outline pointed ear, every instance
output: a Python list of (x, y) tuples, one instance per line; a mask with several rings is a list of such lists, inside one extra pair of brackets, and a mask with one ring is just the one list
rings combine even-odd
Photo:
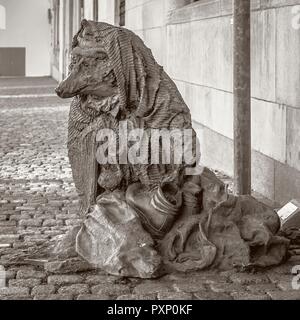
[(83, 19), (81, 22), (81, 24), (82, 28), (86, 27), (89, 23), (88, 22), (86, 19)]

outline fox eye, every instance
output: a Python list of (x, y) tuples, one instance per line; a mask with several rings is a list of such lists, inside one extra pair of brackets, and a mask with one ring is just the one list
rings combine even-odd
[(85, 62), (83, 64), (84, 67), (89, 67), (89, 63)]

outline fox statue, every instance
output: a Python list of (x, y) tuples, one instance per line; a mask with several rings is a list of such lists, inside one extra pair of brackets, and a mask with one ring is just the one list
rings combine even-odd
[[(225, 270), (240, 267), (267, 267), (282, 263), (288, 256), (289, 241), (278, 235), (280, 220), (274, 211), (250, 196), (237, 196), (229, 193), (224, 183), (210, 170), (200, 166), (199, 141), (193, 128), (190, 111), (173, 81), (155, 60), (151, 51), (138, 36), (129, 30), (100, 22), (83, 20), (80, 29), (73, 39), (69, 74), (56, 89), (56, 94), (62, 98), (73, 98), (70, 109), (68, 129), (68, 151), (74, 182), (80, 198), (83, 221), (81, 227), (70, 231), (66, 238), (74, 242), (74, 252), (95, 267), (116, 275), (149, 278), (156, 277), (164, 272), (182, 271), (187, 272), (210, 268)], [(170, 144), (163, 144), (167, 132), (172, 139)], [(187, 130), (191, 135), (185, 136)]]

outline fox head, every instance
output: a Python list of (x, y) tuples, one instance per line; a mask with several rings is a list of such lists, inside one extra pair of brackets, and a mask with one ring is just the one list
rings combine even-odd
[(114, 72), (107, 55), (103, 49), (97, 48), (85, 48), (75, 47), (72, 52), (72, 61), (69, 70), (69, 74), (66, 79), (63, 80), (55, 90), (58, 96), (62, 98), (68, 98), (82, 94), (90, 94), (102, 97), (112, 96), (113, 94), (117, 93), (117, 87)]

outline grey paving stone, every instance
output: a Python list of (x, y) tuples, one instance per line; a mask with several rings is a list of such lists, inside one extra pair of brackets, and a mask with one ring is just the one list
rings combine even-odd
[(31, 288), (40, 284), (41, 283), (41, 279), (31, 278), (32, 279), (28, 278), (29, 279), (13, 279), (9, 280), (9, 287), (27, 287)]
[(0, 221), (0, 227), (12, 226), (16, 226), (16, 221)]
[(39, 271), (32, 269), (26, 270), (26, 269), (24, 270), (19, 270), (17, 273), (16, 278), (19, 279), (29, 279), (33, 278), (40, 279), (44, 279), (46, 277), (46, 273), (45, 272)]
[(260, 294), (242, 293), (232, 293), (231, 295), (234, 299), (235, 300), (271, 300), (270, 296), (269, 296), (266, 294)]
[(29, 294), (29, 288), (25, 287), (3, 287), (5, 288), (0, 288), (0, 301), (2, 296), (28, 296)]
[(255, 294), (264, 294), (271, 291), (278, 291), (278, 289), (275, 284), (270, 283), (268, 284), (255, 284), (246, 286), (246, 288), (250, 293)]
[(13, 221), (18, 221), (22, 219), (29, 219), (31, 218), (30, 214), (14, 214), (10, 216), (10, 220)]
[(147, 294), (163, 292), (174, 292), (175, 290), (173, 287), (171, 282), (160, 282), (156, 280), (157, 281), (155, 281), (148, 280), (140, 284), (135, 287), (133, 293), (138, 294)]
[(1, 234), (3, 235), (0, 235), (0, 243), (12, 243), (20, 239), (20, 235), (12, 235), (14, 234), (8, 235), (9, 234), (5, 235)]
[(34, 299), (32, 297), (28, 295), (29, 296), (2, 296), (0, 299), (1, 300), (12, 300), (16, 301), (23, 300), (30, 300)]
[(52, 294), (48, 295), (38, 295), (34, 296), (34, 300), (73, 300), (73, 296), (72, 295), (56, 294)]
[(101, 284), (110, 283), (114, 283), (118, 278), (118, 277), (107, 275), (88, 275), (85, 280), (86, 283), (94, 285)]
[(55, 291), (55, 286), (53, 285), (39, 285), (32, 288), (31, 295), (35, 296), (38, 295), (49, 295), (54, 293)]
[(167, 275), (162, 278), (163, 279), (167, 281), (180, 282), (185, 282), (202, 284), (217, 283), (223, 283), (227, 282), (227, 281), (226, 277), (220, 275), (220, 273), (217, 273), (213, 271), (203, 271), (201, 272), (188, 274), (188, 276), (184, 273), (171, 274)]
[(16, 277), (16, 271), (12, 270), (6, 270), (5, 272), (5, 276), (6, 280), (13, 279)]
[(262, 274), (258, 274), (240, 273), (234, 273), (229, 277), (232, 282), (235, 283), (243, 285), (254, 284), (269, 283), (270, 281), (268, 277), (266, 275)]
[(82, 224), (82, 219), (66, 219), (65, 222), (67, 226), (77, 226)]
[(228, 293), (244, 291), (244, 290), (243, 286), (238, 284), (220, 283), (211, 283), (210, 286), (211, 290), (216, 293)]
[(15, 208), (16, 210), (25, 211), (32, 211), (34, 212), (36, 208), (35, 206), (20, 206)]
[(60, 274), (69, 273), (74, 273), (86, 271), (93, 270), (93, 267), (87, 262), (82, 259), (78, 258), (71, 258), (66, 260), (58, 261), (54, 261), (45, 263), (44, 267), (46, 272), (51, 273), (57, 274), (62, 273)]
[(36, 226), (38, 227), (42, 225), (42, 220), (30, 219), (22, 219), (19, 221), (19, 225), (22, 226)]
[(195, 299), (200, 300), (232, 300), (232, 298), (229, 294), (223, 293), (219, 293), (208, 291), (204, 291), (195, 293), (194, 294)]
[(107, 295), (103, 295), (87, 294), (80, 294), (77, 298), (77, 300), (111, 300), (111, 297)]
[(173, 286), (176, 291), (189, 293), (193, 292), (197, 292), (202, 291), (206, 289), (204, 284), (194, 283), (192, 283), (188, 281), (187, 280), (185, 284), (184, 282), (175, 283)]
[(183, 292), (159, 292), (158, 295), (158, 300), (192, 300), (193, 297), (192, 294)]
[(16, 234), (17, 232), (17, 231), (16, 227), (6, 226), (8, 227), (0, 227), (0, 234)]
[(124, 285), (114, 284), (106, 283), (108, 284), (101, 284), (91, 287), (91, 291), (93, 294), (97, 294), (114, 296), (118, 296), (126, 294), (129, 294), (131, 291), (130, 287), (128, 285)]
[(291, 291), (278, 291), (270, 292), (268, 293), (272, 300), (300, 300), (300, 290), (293, 290)]
[(52, 276), (48, 276), (47, 283), (48, 281), (48, 284), (58, 285), (71, 284), (82, 283), (84, 280), (81, 276), (77, 275), (50, 275)]
[(60, 287), (57, 292), (59, 293), (57, 294), (68, 294), (75, 295), (84, 294), (88, 294), (89, 292), (89, 286), (86, 284), (72, 284), (74, 285), (64, 286)]
[(156, 300), (157, 298), (158, 297), (154, 294), (145, 295), (135, 294), (125, 294), (127, 295), (122, 295), (118, 297), (117, 296), (117, 300)]
[(48, 219), (44, 220), (42, 225), (46, 227), (50, 227), (58, 225), (63, 225), (63, 222), (59, 220), (53, 219)]

